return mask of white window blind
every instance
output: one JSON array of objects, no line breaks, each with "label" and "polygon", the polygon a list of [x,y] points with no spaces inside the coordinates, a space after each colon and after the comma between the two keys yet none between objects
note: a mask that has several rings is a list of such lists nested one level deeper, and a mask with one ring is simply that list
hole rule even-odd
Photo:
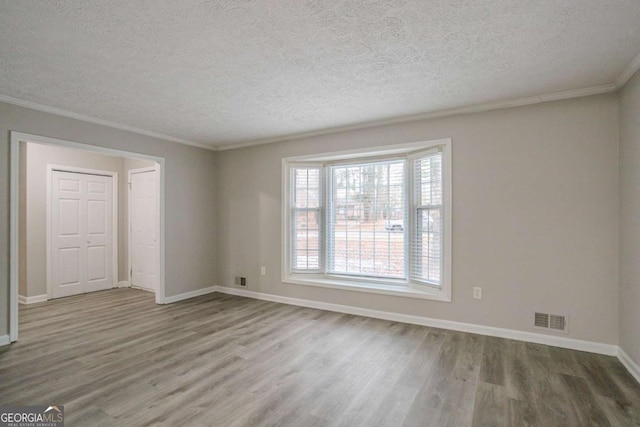
[{"label": "white window blind", "polygon": [[332,274],[395,278],[406,278],[405,242],[407,209],[404,160],[394,160],[344,165],[340,164],[329,166],[328,188],[329,194],[327,205],[327,273]]},{"label": "white window blind", "polygon": [[321,212],[322,206],[321,177],[321,167],[291,167],[291,199],[291,233],[292,263],[291,268],[296,271],[303,271],[308,272],[320,270],[322,266],[321,245]]},{"label": "white window blind", "polygon": [[419,281],[434,285],[440,286],[443,268],[443,185],[442,152],[438,151],[412,160],[413,178],[412,210],[411,214],[415,230],[410,242],[410,279]]}]

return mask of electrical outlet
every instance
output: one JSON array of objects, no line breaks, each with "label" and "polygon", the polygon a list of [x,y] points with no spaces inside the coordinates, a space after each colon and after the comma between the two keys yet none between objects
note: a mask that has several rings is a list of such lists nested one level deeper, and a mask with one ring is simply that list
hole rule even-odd
[{"label": "electrical outlet", "polygon": [[260,271],[262,276],[265,276],[266,274],[266,267],[264,266],[262,266]]},{"label": "electrical outlet", "polygon": [[245,287],[247,286],[246,279],[245,277],[240,277],[240,286]]},{"label": "electrical outlet", "polygon": [[482,299],[482,288],[480,287],[474,287],[473,290],[473,298],[476,299]]}]

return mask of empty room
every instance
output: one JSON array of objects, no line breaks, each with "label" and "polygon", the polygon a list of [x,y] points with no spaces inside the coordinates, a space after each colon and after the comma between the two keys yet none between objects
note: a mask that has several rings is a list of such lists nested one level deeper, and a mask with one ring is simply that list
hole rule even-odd
[{"label": "empty room", "polygon": [[290,1],[0,0],[0,426],[177,426],[640,426],[640,4],[637,0],[512,2],[506,0]]}]

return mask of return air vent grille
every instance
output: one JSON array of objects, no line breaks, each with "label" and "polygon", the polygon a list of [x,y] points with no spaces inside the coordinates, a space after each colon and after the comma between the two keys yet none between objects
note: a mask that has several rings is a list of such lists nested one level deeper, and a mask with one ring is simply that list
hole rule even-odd
[{"label": "return air vent grille", "polygon": [[567,332],[567,323],[566,316],[562,315],[558,315],[543,313],[536,312],[534,316],[534,326],[539,328],[550,329],[561,332]]},{"label": "return air vent grille", "polygon": [[549,315],[545,313],[541,313],[535,312],[535,317],[534,324],[536,327],[549,328]]},{"label": "return air vent grille", "polygon": [[565,331],[566,327],[566,320],[565,316],[555,315],[550,315],[549,318],[549,328],[561,331]]}]

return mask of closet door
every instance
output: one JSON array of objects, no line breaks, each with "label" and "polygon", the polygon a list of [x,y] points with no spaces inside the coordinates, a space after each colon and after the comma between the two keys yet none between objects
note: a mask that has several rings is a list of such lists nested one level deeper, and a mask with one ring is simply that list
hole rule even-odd
[{"label": "closet door", "polygon": [[112,177],[59,171],[52,171],[51,211],[50,232],[52,253],[49,258],[51,263],[51,299],[112,288],[114,284],[113,279],[113,229],[112,220],[113,194]]}]

